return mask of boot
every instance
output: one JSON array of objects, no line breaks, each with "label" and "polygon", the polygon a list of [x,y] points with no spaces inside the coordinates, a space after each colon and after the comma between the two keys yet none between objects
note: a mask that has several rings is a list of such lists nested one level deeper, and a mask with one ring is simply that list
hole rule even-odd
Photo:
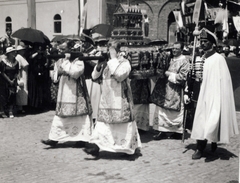
[{"label": "boot", "polygon": [[99,152],[100,148],[95,144],[88,144],[88,145],[84,150],[84,152],[88,153],[86,154],[91,154],[93,156],[98,157],[99,156]]},{"label": "boot", "polygon": [[197,140],[197,149],[193,155],[192,156],[193,161],[194,160],[199,159],[201,158],[204,150],[207,144],[207,140]]},{"label": "boot", "polygon": [[162,132],[160,132],[152,137],[154,138],[152,139],[156,140],[167,139],[167,137],[166,133]]},{"label": "boot", "polygon": [[47,140],[41,140],[42,143],[46,145],[50,145],[51,147],[55,147],[57,145],[58,141],[54,141],[49,139]]},{"label": "boot", "polygon": [[216,142],[212,142],[211,145],[211,151],[214,153],[216,151],[217,147],[217,143]]},{"label": "boot", "polygon": [[192,156],[193,161],[194,160],[199,159],[203,156],[202,155],[203,152],[197,149],[193,155]]}]

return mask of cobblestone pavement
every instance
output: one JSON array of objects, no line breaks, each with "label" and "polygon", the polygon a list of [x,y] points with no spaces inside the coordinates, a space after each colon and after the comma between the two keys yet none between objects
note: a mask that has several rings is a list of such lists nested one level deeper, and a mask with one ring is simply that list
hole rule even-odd
[{"label": "cobblestone pavement", "polygon": [[[194,140],[188,138],[183,144],[180,140],[171,140],[171,139],[156,141],[152,140],[152,134],[149,132],[145,133],[141,133],[142,147],[141,152],[136,155],[130,157],[122,154],[114,154],[105,152],[101,152],[98,159],[86,154],[81,148],[74,148],[72,143],[65,143],[58,146],[58,148],[48,148],[39,141],[48,137],[51,121],[54,115],[54,111],[49,111],[39,114],[34,114],[16,117],[13,119],[0,119],[0,144],[0,183],[98,183],[180,183],[237,183],[239,175],[239,136],[231,137],[231,143],[227,145],[220,144],[215,154],[210,153],[210,148],[208,145],[205,152],[204,157],[199,160],[192,160],[191,156],[196,148]],[[240,123],[240,113],[237,113],[239,125]]]}]

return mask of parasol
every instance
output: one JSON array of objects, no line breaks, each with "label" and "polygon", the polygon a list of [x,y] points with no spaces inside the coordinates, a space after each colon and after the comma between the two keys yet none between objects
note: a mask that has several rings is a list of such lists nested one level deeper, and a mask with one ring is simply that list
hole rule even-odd
[{"label": "parasol", "polygon": [[165,40],[161,38],[160,39],[156,39],[149,42],[149,44],[154,45],[160,45],[169,43]]},{"label": "parasol", "polygon": [[73,34],[69,34],[71,35],[64,36],[63,39],[71,40],[80,41],[81,40],[81,36]]},{"label": "parasol", "polygon": [[48,37],[41,31],[36,29],[28,28],[23,28],[19,29],[12,34],[12,38],[13,37],[17,38],[23,41],[26,41],[31,43],[35,43],[50,44],[50,41]]},{"label": "parasol", "polygon": [[50,41],[53,42],[60,42],[67,36],[65,35],[57,35]]},{"label": "parasol", "polygon": [[147,38],[143,38],[144,45],[145,44],[149,44],[151,41],[151,39]]},{"label": "parasol", "polygon": [[92,33],[97,33],[102,35],[102,37],[111,37],[111,33],[113,29],[113,26],[106,24],[98,24],[96,25],[91,28],[91,33],[94,34]]},{"label": "parasol", "polygon": [[229,40],[225,40],[224,42],[226,45],[233,46],[238,46],[238,42],[237,39],[227,39]]},{"label": "parasol", "polygon": [[93,39],[95,43],[101,44],[105,44],[108,43],[108,42],[110,38],[102,37],[98,37]]}]

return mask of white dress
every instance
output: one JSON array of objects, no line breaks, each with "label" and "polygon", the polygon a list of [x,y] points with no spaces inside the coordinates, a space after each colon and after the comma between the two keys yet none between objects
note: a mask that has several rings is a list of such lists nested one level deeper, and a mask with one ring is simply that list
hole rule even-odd
[{"label": "white dress", "polygon": [[28,65],[29,65],[25,58],[18,54],[16,57],[16,59],[19,63],[19,78],[18,83],[19,85],[17,90],[16,99],[16,105],[21,106],[26,106],[28,103],[28,89],[27,85],[28,77]]}]

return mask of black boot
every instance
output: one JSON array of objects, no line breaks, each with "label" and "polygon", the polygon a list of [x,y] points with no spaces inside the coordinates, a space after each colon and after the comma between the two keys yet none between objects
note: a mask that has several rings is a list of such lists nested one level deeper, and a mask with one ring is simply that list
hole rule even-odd
[{"label": "black boot", "polygon": [[99,155],[99,150],[100,150],[98,146],[95,144],[88,144],[88,145],[84,150],[84,152],[88,153],[86,154],[91,154],[93,156],[98,157]]},{"label": "black boot", "polygon": [[214,153],[216,151],[217,147],[217,143],[216,142],[212,142],[211,145],[211,151]]},{"label": "black boot", "polygon": [[192,156],[193,161],[194,160],[199,159],[202,157],[203,151],[205,148],[207,144],[207,140],[197,140],[197,149],[193,155]]},{"label": "black boot", "polygon": [[202,155],[203,152],[197,149],[193,155],[192,156],[193,161],[194,160],[199,159],[203,156]]},{"label": "black boot", "polygon": [[167,139],[167,137],[166,133],[162,132],[157,133],[159,134],[153,136],[153,139],[156,140]]},{"label": "black boot", "polygon": [[57,145],[58,141],[54,141],[49,139],[47,140],[41,140],[42,143],[46,145],[49,145],[53,147]]}]

